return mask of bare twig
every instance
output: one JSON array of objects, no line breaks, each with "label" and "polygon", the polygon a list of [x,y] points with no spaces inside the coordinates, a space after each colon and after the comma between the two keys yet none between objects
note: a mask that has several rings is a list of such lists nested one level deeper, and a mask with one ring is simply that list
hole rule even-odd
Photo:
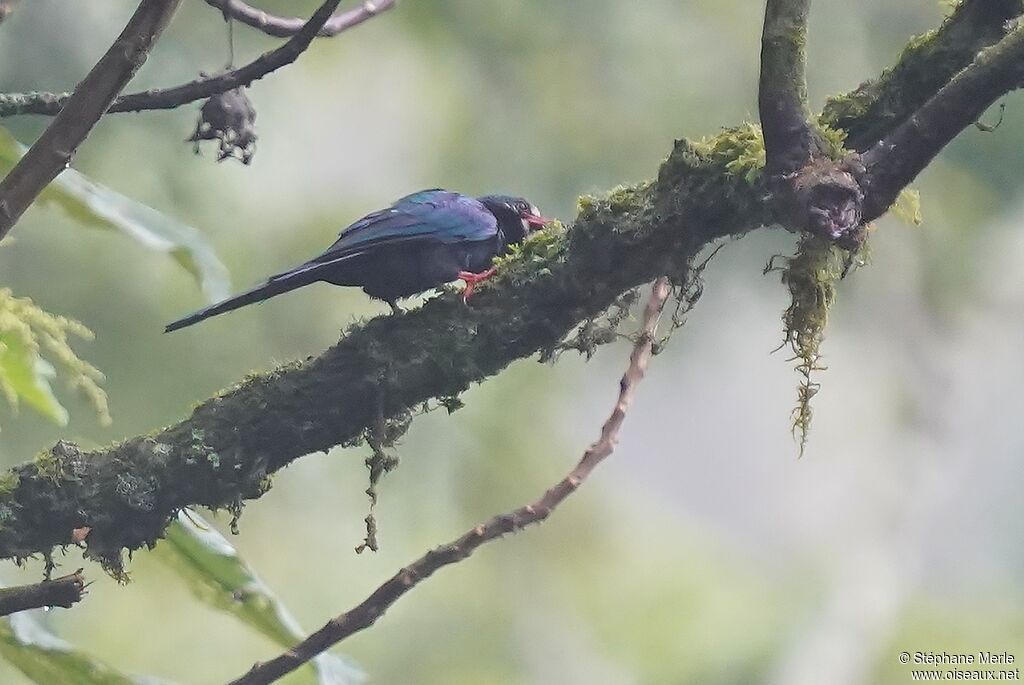
[{"label": "bare twig", "polygon": [[44,187],[69,165],[76,150],[115,98],[145,61],[153,45],[169,21],[181,0],[143,0],[117,39],[76,88],[57,117],[0,184],[0,240],[6,235]]},{"label": "bare twig", "polygon": [[[137,92],[118,97],[109,108],[108,113],[136,112],[147,110],[171,109],[224,92],[248,85],[274,71],[292,63],[307,49],[339,4],[341,0],[326,0],[319,8],[286,43],[239,68],[224,73],[202,78],[174,87]],[[53,115],[59,113],[67,99],[66,95],[36,92],[38,93],[0,94],[0,117],[22,114]],[[361,18],[350,25],[357,25],[394,5],[394,0],[378,0],[372,13],[365,5],[356,11]]]},{"label": "bare twig", "polygon": [[111,112],[130,112],[157,109],[170,109],[237,88],[246,86],[272,72],[292,63],[310,46],[320,28],[326,23],[339,4],[341,0],[326,0],[294,36],[278,48],[262,55],[251,62],[237,69],[213,76],[199,79],[176,87],[151,90],[127,95],[117,100],[111,108]]},{"label": "bare twig", "polygon": [[763,25],[760,80],[759,87],[759,110],[765,144],[768,173],[773,176],[787,174],[801,169],[810,161],[815,144],[815,135],[809,124],[810,114],[807,102],[807,91],[805,71],[806,55],[805,46],[810,0],[768,0]]},{"label": "bare twig", "polygon": [[909,118],[864,155],[865,220],[876,218],[889,208],[901,190],[915,178],[947,144],[963,130],[976,122],[984,111],[1003,95],[1024,85],[1024,24],[1019,24],[997,44],[981,52],[974,61],[954,77]]},{"label": "bare twig", "polygon": [[47,580],[34,584],[0,589],[0,617],[30,609],[53,606],[69,608],[83,598],[86,586],[83,569],[79,569],[74,573],[51,580]]},{"label": "bare twig", "polygon": [[[240,0],[204,0],[211,6],[221,10],[224,14],[274,37],[289,37],[299,32],[305,23],[303,19],[291,17],[284,17],[273,15],[252,7]],[[397,0],[366,0],[358,7],[331,17],[317,32],[317,37],[332,37],[364,22],[381,13],[394,7]]]},{"label": "bare twig", "polygon": [[556,507],[577,489],[599,463],[613,452],[621,426],[651,357],[658,321],[671,290],[668,277],[660,277],[654,283],[643,316],[640,334],[634,346],[628,367],[619,384],[619,393],[614,409],[602,427],[599,439],[589,448],[568,475],[549,489],[533,503],[494,517],[451,542],[434,549],[401,570],[377,589],[362,603],[333,619],[296,646],[271,660],[257,664],[244,675],[233,681],[229,685],[266,685],[282,677],[342,640],[371,625],[384,614],[389,607],[410,590],[442,567],[462,561],[484,544],[547,518]]}]

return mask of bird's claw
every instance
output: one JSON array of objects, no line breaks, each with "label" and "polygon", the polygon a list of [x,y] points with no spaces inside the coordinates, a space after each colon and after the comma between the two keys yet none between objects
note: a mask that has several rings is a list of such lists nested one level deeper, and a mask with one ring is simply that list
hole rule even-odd
[{"label": "bird's claw", "polygon": [[463,294],[463,300],[466,305],[469,299],[472,295],[477,285],[495,274],[496,270],[494,266],[482,272],[476,273],[465,271],[459,272],[458,279],[463,280],[466,284]]}]

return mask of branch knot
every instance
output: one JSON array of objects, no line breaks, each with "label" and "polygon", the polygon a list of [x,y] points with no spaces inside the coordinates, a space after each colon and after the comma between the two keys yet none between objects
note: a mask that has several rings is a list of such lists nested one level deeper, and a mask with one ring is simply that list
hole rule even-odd
[{"label": "branch knot", "polygon": [[780,212],[779,222],[793,230],[819,236],[846,250],[857,250],[863,243],[866,233],[863,217],[864,193],[861,186],[863,168],[858,155],[854,154],[840,161],[824,158],[816,158],[798,171],[773,179]]}]

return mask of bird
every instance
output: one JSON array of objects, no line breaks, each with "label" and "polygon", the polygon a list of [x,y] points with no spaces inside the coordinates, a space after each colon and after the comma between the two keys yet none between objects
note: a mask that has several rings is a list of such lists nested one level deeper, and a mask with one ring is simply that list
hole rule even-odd
[{"label": "bird", "polygon": [[460,279],[466,283],[463,297],[467,302],[477,285],[495,273],[491,261],[549,222],[538,209],[524,198],[507,195],[487,195],[476,198],[437,188],[415,192],[399,199],[387,208],[366,215],[341,231],[336,241],[321,254],[293,268],[270,277],[256,287],[200,310],[167,325],[164,332],[171,332],[253,303],[259,302],[316,282],[325,282],[340,286],[360,286],[369,297],[387,302],[395,313],[401,312],[396,301]]}]

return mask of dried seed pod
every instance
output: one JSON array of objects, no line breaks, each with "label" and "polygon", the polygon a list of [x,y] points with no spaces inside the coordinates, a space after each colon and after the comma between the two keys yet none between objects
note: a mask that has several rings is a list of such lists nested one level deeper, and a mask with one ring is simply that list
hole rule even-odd
[{"label": "dried seed pod", "polygon": [[200,153],[200,140],[219,140],[217,161],[222,161],[230,157],[238,159],[245,164],[249,164],[255,152],[257,136],[254,125],[256,114],[254,107],[242,88],[237,88],[211,97],[203,104],[195,131],[186,142],[193,142],[196,154]]}]

